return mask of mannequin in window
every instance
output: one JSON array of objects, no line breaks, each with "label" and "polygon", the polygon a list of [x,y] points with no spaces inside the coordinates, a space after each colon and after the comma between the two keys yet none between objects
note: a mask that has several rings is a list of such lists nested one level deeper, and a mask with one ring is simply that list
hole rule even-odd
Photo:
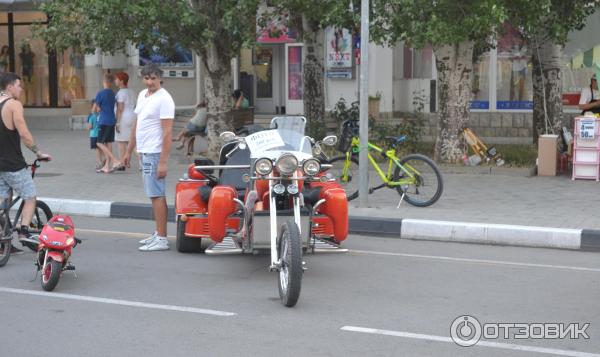
[{"label": "mannequin in window", "polygon": [[580,98],[579,107],[582,111],[582,116],[585,112],[600,113],[600,100],[598,90],[598,86],[596,77],[595,73],[591,78],[589,87],[584,88],[581,93]]},{"label": "mannequin in window", "polygon": [[21,51],[19,55],[21,61],[22,67],[22,76],[23,80],[30,82],[32,81],[33,74],[34,60],[35,54],[31,50],[30,44],[25,44],[21,47]]},{"label": "mannequin in window", "polygon": [[8,71],[9,63],[9,47],[5,45],[4,47],[3,45],[0,51],[0,72],[4,72]]},{"label": "mannequin in window", "polygon": [[21,62],[22,84],[24,84],[24,93],[26,97],[24,101],[25,104],[28,105],[35,103],[35,94],[32,82],[33,82],[33,78],[34,60],[35,55],[32,51],[30,46],[28,43],[21,46],[21,52],[19,53],[19,57]]}]

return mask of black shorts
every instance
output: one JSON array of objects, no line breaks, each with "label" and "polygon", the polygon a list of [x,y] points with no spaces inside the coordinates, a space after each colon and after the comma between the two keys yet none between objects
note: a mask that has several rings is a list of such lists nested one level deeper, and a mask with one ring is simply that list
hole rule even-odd
[{"label": "black shorts", "polygon": [[97,137],[90,137],[90,149],[97,149]]},{"label": "black shorts", "polygon": [[97,140],[97,143],[102,143],[102,144],[115,142],[114,141],[115,133],[115,126],[113,125],[100,125],[99,128]]}]

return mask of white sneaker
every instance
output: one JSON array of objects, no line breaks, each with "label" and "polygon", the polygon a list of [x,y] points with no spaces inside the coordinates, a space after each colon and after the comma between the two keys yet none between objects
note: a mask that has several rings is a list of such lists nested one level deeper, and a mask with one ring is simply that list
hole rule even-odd
[{"label": "white sneaker", "polygon": [[169,250],[169,244],[167,239],[162,237],[156,236],[156,238],[152,241],[146,245],[137,248],[141,251],[158,251]]},{"label": "white sneaker", "polygon": [[155,231],[154,233],[147,238],[143,239],[139,241],[139,244],[146,245],[153,241],[156,237],[157,236],[157,232]]}]

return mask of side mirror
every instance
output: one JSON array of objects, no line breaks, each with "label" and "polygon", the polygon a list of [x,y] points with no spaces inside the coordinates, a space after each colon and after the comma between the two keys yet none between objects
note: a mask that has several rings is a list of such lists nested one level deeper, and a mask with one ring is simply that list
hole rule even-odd
[{"label": "side mirror", "polygon": [[323,144],[329,146],[334,146],[337,142],[338,141],[337,136],[333,135],[329,135],[331,136],[326,136],[322,141]]},{"label": "side mirror", "polygon": [[236,134],[230,131],[227,131],[223,132],[219,135],[222,140],[226,142],[228,142],[232,141],[236,138]]}]

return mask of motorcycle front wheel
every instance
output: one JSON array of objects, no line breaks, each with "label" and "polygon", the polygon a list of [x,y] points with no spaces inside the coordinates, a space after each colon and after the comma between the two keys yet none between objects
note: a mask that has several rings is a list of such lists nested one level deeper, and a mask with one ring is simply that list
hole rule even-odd
[{"label": "motorcycle front wheel", "polygon": [[55,288],[59,281],[60,276],[62,271],[62,263],[56,261],[52,259],[48,259],[45,266],[42,267],[42,277],[41,284],[42,288],[46,291],[51,291]]},{"label": "motorcycle front wheel", "polygon": [[300,294],[303,272],[302,261],[302,254],[300,233],[298,228],[294,221],[290,220],[282,226],[279,241],[279,245],[278,249],[281,262],[278,278],[279,282],[279,293],[282,303],[287,307],[291,307],[295,306],[299,298]]}]

